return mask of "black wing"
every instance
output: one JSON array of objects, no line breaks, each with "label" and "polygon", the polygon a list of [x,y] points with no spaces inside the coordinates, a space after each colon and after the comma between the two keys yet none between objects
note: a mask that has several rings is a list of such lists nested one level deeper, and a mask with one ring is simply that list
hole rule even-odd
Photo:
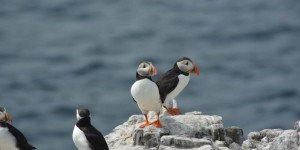
[{"label": "black wing", "polygon": [[173,91],[176,87],[179,81],[178,76],[179,74],[172,70],[172,69],[167,72],[163,74],[157,79],[156,83],[159,89],[159,91],[162,102],[164,102],[168,94]]},{"label": "black wing", "polygon": [[94,150],[109,150],[108,146],[104,137],[98,130],[91,125],[92,126],[86,127],[81,127],[80,129],[84,132],[86,137],[90,144],[91,149]]},{"label": "black wing", "polygon": [[6,125],[11,133],[13,134],[17,141],[17,147],[21,149],[22,150],[31,150],[36,149],[36,148],[32,146],[32,145],[27,142],[27,140],[23,134],[17,129],[8,123],[6,123]]}]

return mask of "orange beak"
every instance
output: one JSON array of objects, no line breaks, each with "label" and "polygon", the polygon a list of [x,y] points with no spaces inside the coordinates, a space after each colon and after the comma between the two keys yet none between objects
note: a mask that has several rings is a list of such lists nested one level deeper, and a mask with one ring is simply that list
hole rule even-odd
[{"label": "orange beak", "polygon": [[148,72],[149,74],[153,76],[157,74],[158,72],[155,66],[151,64],[151,68]]},{"label": "orange beak", "polygon": [[12,121],[12,117],[7,113],[5,113],[5,121],[13,122]]},{"label": "orange beak", "polygon": [[199,75],[199,69],[195,64],[194,67],[191,73],[196,74],[194,75]]}]

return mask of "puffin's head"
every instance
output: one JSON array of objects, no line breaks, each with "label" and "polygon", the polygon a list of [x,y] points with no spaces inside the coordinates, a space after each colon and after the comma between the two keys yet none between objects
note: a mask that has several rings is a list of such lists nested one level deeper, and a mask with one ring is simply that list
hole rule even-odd
[{"label": "puffin's head", "polygon": [[84,108],[79,108],[76,110],[76,114],[77,120],[79,120],[83,118],[90,117],[90,113],[88,109]]},{"label": "puffin's head", "polygon": [[150,62],[145,61],[141,63],[140,64],[138,67],[137,72],[140,76],[153,76],[157,74],[157,70],[155,66]]},{"label": "puffin's head", "polygon": [[191,59],[187,57],[183,57],[179,59],[178,59],[175,65],[177,65],[178,68],[182,71],[187,73],[191,73],[197,75],[199,75],[199,68],[194,64],[193,63]]},{"label": "puffin's head", "polygon": [[7,113],[5,108],[0,106],[0,121],[8,122],[12,122],[12,120],[11,116]]}]

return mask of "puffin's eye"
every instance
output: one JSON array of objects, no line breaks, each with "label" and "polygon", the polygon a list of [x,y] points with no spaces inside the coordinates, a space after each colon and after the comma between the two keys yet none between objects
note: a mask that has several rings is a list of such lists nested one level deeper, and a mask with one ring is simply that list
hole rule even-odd
[{"label": "puffin's eye", "polygon": [[146,65],[144,63],[143,68],[146,68]]},{"label": "puffin's eye", "polygon": [[188,60],[185,65],[188,65],[189,64]]}]

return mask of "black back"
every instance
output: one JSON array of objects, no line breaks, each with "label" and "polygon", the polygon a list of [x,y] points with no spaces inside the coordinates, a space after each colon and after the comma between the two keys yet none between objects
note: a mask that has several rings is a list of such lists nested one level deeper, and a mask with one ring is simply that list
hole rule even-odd
[{"label": "black back", "polygon": [[109,150],[108,146],[104,137],[101,132],[100,132],[95,128],[91,125],[90,117],[86,117],[81,119],[76,123],[76,126],[82,131],[83,131],[89,143],[90,148],[93,150]]},{"label": "black back", "polygon": [[179,81],[178,75],[179,76],[181,74],[188,76],[189,74],[180,70],[177,65],[176,62],[174,66],[174,67],[165,73],[163,74],[157,79],[156,83],[159,89],[160,97],[163,104],[168,94],[172,92],[176,87]]},{"label": "black back", "polygon": [[17,129],[8,123],[6,122],[0,122],[0,126],[3,127],[7,127],[9,131],[16,139],[16,147],[17,147],[21,150],[31,150],[36,149],[36,148],[32,146],[32,145],[27,142],[27,140],[23,134]]}]

